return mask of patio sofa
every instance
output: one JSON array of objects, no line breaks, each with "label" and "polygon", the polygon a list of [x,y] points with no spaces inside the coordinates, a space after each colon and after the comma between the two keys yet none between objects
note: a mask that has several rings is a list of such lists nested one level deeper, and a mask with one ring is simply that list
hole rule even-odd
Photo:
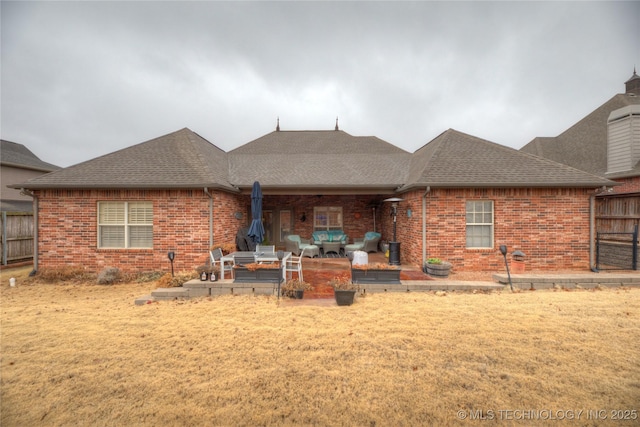
[{"label": "patio sofa", "polygon": [[316,245],[321,246],[324,241],[335,242],[340,241],[342,245],[348,244],[348,235],[344,234],[343,230],[324,230],[322,231],[317,231],[313,232],[311,240],[315,246]]},{"label": "patio sofa", "polygon": [[285,238],[285,249],[287,252],[291,252],[298,257],[304,250],[304,255],[310,257],[315,257],[319,256],[319,249],[317,245],[311,244],[309,240],[305,239],[301,239],[300,235],[286,235]]}]

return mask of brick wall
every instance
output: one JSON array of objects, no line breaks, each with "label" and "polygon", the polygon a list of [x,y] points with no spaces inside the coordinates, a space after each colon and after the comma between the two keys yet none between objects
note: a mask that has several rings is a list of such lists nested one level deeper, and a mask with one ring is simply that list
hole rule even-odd
[{"label": "brick wall", "polygon": [[[210,242],[209,217],[209,198],[202,189],[188,190],[44,190],[36,192],[39,198],[39,268],[79,265],[96,272],[109,265],[127,271],[170,271],[167,251],[176,251],[175,271],[190,270],[206,261]],[[458,271],[502,271],[505,263],[497,248],[501,243],[509,246],[509,253],[519,249],[527,255],[526,262],[528,270],[585,269],[589,267],[589,189],[435,189],[427,195],[427,257],[439,257],[452,262]],[[152,201],[154,208],[154,249],[97,249],[97,201]],[[342,206],[346,231],[351,241],[374,229],[372,202],[383,200],[384,196],[362,195],[334,196],[267,196],[263,200],[264,207],[292,208],[294,212],[294,233],[309,239],[313,230],[313,206]],[[424,189],[403,194],[398,210],[397,239],[401,244],[401,263],[420,265],[422,258],[422,197]],[[213,192],[213,244],[234,242],[237,230],[250,224],[250,196],[221,192]],[[465,204],[466,200],[493,200],[495,214],[494,249],[466,249],[465,222]],[[391,240],[393,229],[390,203],[382,203],[376,210],[376,230],[382,233],[382,240]],[[244,213],[240,220],[234,216],[235,212]],[[307,216],[304,222],[299,219],[303,213]]]},{"label": "brick wall", "polygon": [[624,178],[616,179],[614,180],[622,184],[618,186],[613,187],[613,193],[623,193],[640,192],[640,176],[636,176],[638,177]]},{"label": "brick wall", "polygon": [[[117,267],[124,271],[170,271],[171,267],[167,257],[167,251],[175,251],[174,269],[178,271],[191,269],[207,260],[210,239],[209,224],[209,197],[200,189],[188,190],[43,190],[36,193],[39,200],[38,226],[39,244],[38,248],[39,268],[49,268],[71,265],[82,266],[95,273],[106,267]],[[98,249],[97,244],[97,205],[98,201],[152,201],[154,214],[153,232],[154,245],[152,249]],[[242,198],[236,195],[215,191],[212,195],[214,202],[214,243],[233,242],[240,224],[232,217],[235,211],[241,210]]]},{"label": "brick wall", "polygon": [[[589,189],[433,189],[427,196],[427,257],[437,257],[452,262],[458,271],[499,271],[504,269],[504,260],[498,249],[499,245],[506,244],[510,253],[521,249],[526,255],[527,270],[589,269]],[[419,265],[422,259],[422,197],[424,190],[403,194],[398,211],[397,235],[401,245],[401,262]],[[494,204],[494,249],[466,249],[465,204],[466,200],[492,200]],[[384,224],[384,239],[391,239],[392,222],[390,216],[390,206],[386,206],[382,216]],[[406,212],[409,208],[413,212],[410,218]]]}]

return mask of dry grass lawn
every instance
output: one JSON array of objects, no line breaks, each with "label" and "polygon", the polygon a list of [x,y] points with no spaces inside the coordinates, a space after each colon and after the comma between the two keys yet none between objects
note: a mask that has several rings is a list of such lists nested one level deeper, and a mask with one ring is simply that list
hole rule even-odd
[{"label": "dry grass lawn", "polygon": [[[7,272],[1,274],[1,423],[2,427],[45,425],[132,425],[141,426],[252,425],[438,426],[455,425],[594,425],[640,426],[640,289],[435,294],[431,293],[376,294],[358,299],[352,307],[287,306],[270,297],[228,296],[134,306],[134,299],[155,289],[154,283],[105,286],[86,284],[25,284],[22,279],[11,289]],[[616,415],[631,418],[627,421],[612,420]],[[545,422],[522,418],[552,418]],[[474,420],[481,416],[495,421]]]}]

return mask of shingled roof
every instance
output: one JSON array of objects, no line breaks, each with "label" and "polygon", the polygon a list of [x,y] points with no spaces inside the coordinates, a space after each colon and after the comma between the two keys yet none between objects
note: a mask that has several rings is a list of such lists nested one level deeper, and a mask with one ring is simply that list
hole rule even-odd
[{"label": "shingled roof", "polygon": [[23,184],[11,186],[16,187],[23,186],[31,189],[64,188],[198,188],[204,187],[221,188],[232,191],[238,191],[229,182],[227,176],[228,165],[226,153],[197,134],[185,128],[181,130],[106,155],[30,180]]},{"label": "shingled roof", "polygon": [[399,190],[403,191],[418,187],[451,188],[476,187],[594,187],[616,185],[611,181],[553,161],[532,155],[454,130],[449,129],[415,152],[412,157],[406,185]]},{"label": "shingled roof", "polygon": [[375,137],[355,137],[343,131],[275,131],[226,153],[187,128],[170,134],[12,186],[33,189],[60,188],[217,188],[229,191],[250,191],[254,181],[260,181],[263,191],[313,194],[317,191],[367,194],[403,191],[417,187],[594,187],[616,184],[609,180],[453,130],[448,130],[413,154]]},{"label": "shingled roof", "polygon": [[24,145],[9,141],[4,140],[0,140],[0,164],[8,166],[44,172],[49,172],[60,169],[60,167],[43,161],[39,158]]},{"label": "shingled roof", "polygon": [[[602,177],[614,177],[613,175],[606,175],[607,169],[607,134],[608,130],[607,123],[611,112],[627,106],[640,104],[640,96],[633,94],[617,94],[584,118],[556,137],[537,137],[519,150],[523,152],[547,158]],[[633,169],[622,174],[617,173],[615,177],[636,176],[640,174],[640,162]]]},{"label": "shingled roof", "polygon": [[348,188],[353,190],[357,188],[364,192],[368,189],[394,189],[406,182],[406,167],[411,157],[410,153],[374,136],[357,137],[340,130],[326,131],[274,131],[229,152],[229,180],[239,187],[250,187],[257,179],[265,190],[273,187],[297,189],[324,188]]}]

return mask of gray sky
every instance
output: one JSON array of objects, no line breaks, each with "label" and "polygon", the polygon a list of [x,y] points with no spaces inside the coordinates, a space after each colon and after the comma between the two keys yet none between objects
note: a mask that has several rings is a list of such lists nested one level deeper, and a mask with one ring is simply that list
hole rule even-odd
[{"label": "gray sky", "polygon": [[449,128],[518,149],[537,136],[556,136],[617,93],[622,93],[635,65],[640,68],[640,2],[626,2],[140,2],[1,2],[1,138],[25,145],[43,160],[64,167],[188,127],[226,152],[274,130],[278,116],[282,130],[331,130],[338,116],[340,129],[357,136],[375,135],[412,153]]}]

